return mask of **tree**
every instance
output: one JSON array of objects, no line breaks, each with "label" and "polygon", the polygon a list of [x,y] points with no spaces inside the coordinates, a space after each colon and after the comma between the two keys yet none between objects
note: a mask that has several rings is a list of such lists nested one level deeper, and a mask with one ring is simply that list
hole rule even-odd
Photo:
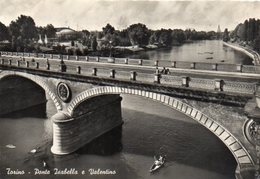
[{"label": "tree", "polygon": [[105,27],[102,28],[103,32],[104,35],[111,34],[113,34],[115,32],[115,28],[108,23]]},{"label": "tree", "polygon": [[96,51],[97,49],[97,44],[98,46],[96,36],[93,36],[91,40],[91,47],[93,51]]},{"label": "tree", "polygon": [[37,30],[34,21],[31,17],[22,15],[18,17],[19,18],[15,21],[12,21],[9,26],[9,30],[11,37],[12,46],[13,50],[22,51],[25,49],[31,49],[31,44],[30,44],[37,35]]},{"label": "tree", "polygon": [[9,39],[8,29],[4,24],[0,22],[0,41],[7,40]]},{"label": "tree", "polygon": [[21,15],[21,17],[20,15],[16,21],[12,21],[9,28],[10,30],[11,35],[17,39],[20,37],[21,39],[25,39],[30,40],[36,37],[37,33],[36,33],[37,31],[34,20],[29,16],[27,16]]},{"label": "tree", "polygon": [[253,47],[256,51],[260,52],[260,36],[259,36],[254,40]]},{"label": "tree", "polygon": [[242,37],[243,35],[244,40],[247,41],[248,41],[248,28],[249,24],[247,19],[244,23],[244,29],[245,27]]},{"label": "tree", "polygon": [[134,24],[128,27],[127,29],[131,44],[134,45],[147,45],[149,40],[149,31],[145,24],[137,23],[139,24]]},{"label": "tree", "polygon": [[149,36],[149,44],[158,44],[159,43],[159,39],[160,31],[153,31],[151,34],[150,38]]},{"label": "tree", "polygon": [[56,34],[56,30],[52,24],[48,24],[44,29],[45,34],[43,35],[47,35],[48,38],[54,38]]},{"label": "tree", "polygon": [[229,41],[230,37],[229,38],[229,34],[227,27],[224,31],[223,36],[223,41],[225,42]]},{"label": "tree", "polygon": [[177,41],[177,43],[181,44],[186,40],[186,36],[183,30],[179,29],[174,29],[171,34],[173,41]]},{"label": "tree", "polygon": [[172,35],[171,37],[172,30],[161,29],[160,32],[159,39],[159,43],[164,46],[170,46],[172,42]]},{"label": "tree", "polygon": [[129,37],[128,32],[126,29],[122,29],[124,30],[118,32],[119,44],[119,45],[126,46],[130,46],[131,44]]}]

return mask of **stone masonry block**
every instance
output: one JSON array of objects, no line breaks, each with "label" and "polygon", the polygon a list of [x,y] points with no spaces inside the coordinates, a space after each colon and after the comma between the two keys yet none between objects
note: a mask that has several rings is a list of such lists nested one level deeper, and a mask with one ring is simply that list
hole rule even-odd
[{"label": "stone masonry block", "polygon": [[233,151],[235,151],[241,148],[241,145],[238,143],[237,142],[233,143],[231,146],[230,144],[230,149]]},{"label": "stone masonry block", "polygon": [[245,156],[246,155],[246,151],[245,153],[244,148],[243,150],[242,148],[234,152],[237,157]]},{"label": "stone masonry block", "polygon": [[216,129],[215,134],[217,134],[219,137],[224,131],[224,129],[220,126]]},{"label": "stone masonry block", "polygon": [[177,109],[179,102],[178,100],[174,100],[173,104],[171,105],[176,109]]},{"label": "stone masonry block", "polygon": [[225,131],[219,136],[221,140],[225,142],[225,140],[231,135],[227,132]]},{"label": "stone masonry block", "polygon": [[199,121],[201,119],[202,115],[202,113],[198,111],[196,117],[195,115],[195,119]]},{"label": "stone masonry block", "polygon": [[235,142],[236,141],[233,136],[229,136],[225,141],[225,143],[229,146]]},{"label": "stone masonry block", "polygon": [[197,110],[193,108],[191,112],[191,115],[194,119],[196,116],[198,111]]}]

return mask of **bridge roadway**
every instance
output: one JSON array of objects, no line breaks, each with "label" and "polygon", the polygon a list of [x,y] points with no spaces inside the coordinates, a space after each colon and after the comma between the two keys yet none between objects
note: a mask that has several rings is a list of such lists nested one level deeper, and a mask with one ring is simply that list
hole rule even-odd
[{"label": "bridge roadway", "polygon": [[[209,70],[187,69],[183,69],[179,68],[167,67],[170,72],[169,76],[173,75],[176,76],[190,76],[198,78],[219,79],[223,78],[232,81],[258,82],[259,82],[260,78],[260,73],[244,73],[238,72],[216,71]],[[135,65],[127,64],[119,64],[111,63],[97,62],[70,60],[63,60],[67,68],[72,68],[76,69],[79,65],[82,69],[87,68],[108,69],[106,70],[115,69],[118,71],[124,71],[129,72],[134,71],[140,73],[152,74],[156,73],[156,66]],[[32,62],[32,58],[36,62],[43,65],[47,63],[47,59],[45,58],[28,57],[24,57],[25,62]],[[56,69],[53,70],[58,70],[60,65],[61,59],[48,59],[50,65]],[[6,59],[7,60],[11,58],[17,61],[24,61],[20,58],[22,57],[14,56],[2,55],[2,59]],[[163,67],[158,66],[159,71],[162,71]]]}]

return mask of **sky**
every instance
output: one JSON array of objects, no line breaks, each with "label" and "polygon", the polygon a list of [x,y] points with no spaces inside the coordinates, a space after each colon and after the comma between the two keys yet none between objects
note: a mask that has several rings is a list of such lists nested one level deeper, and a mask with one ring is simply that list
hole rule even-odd
[{"label": "sky", "polygon": [[200,1],[147,1],[141,1],[137,0],[133,1],[126,0],[116,1],[109,0],[105,1],[91,0],[0,0],[0,21],[6,25],[9,25],[11,21],[16,19],[20,14],[31,16],[34,20],[37,26],[44,26],[48,24],[52,24],[56,27],[70,27],[76,30],[80,30],[84,29],[91,30],[101,30],[108,22],[117,29],[123,29],[134,23],[144,23],[150,29],[154,29],[169,28],[173,29],[178,28],[184,29],[191,28],[208,31],[212,30],[216,31],[219,24],[222,31],[226,28],[233,30],[237,24],[244,22],[248,18],[260,18],[260,1],[235,1],[231,0],[227,1],[214,1],[210,0]]}]

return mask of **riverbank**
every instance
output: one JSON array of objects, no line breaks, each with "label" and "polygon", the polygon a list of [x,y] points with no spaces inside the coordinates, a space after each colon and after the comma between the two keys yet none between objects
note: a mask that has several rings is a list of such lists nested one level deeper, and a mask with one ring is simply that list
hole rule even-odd
[{"label": "riverbank", "polygon": [[250,57],[253,61],[254,65],[258,66],[259,64],[260,66],[260,55],[255,51],[246,47],[240,46],[239,44],[227,42],[223,42],[223,45],[230,47],[235,50],[239,51],[245,54]]}]

